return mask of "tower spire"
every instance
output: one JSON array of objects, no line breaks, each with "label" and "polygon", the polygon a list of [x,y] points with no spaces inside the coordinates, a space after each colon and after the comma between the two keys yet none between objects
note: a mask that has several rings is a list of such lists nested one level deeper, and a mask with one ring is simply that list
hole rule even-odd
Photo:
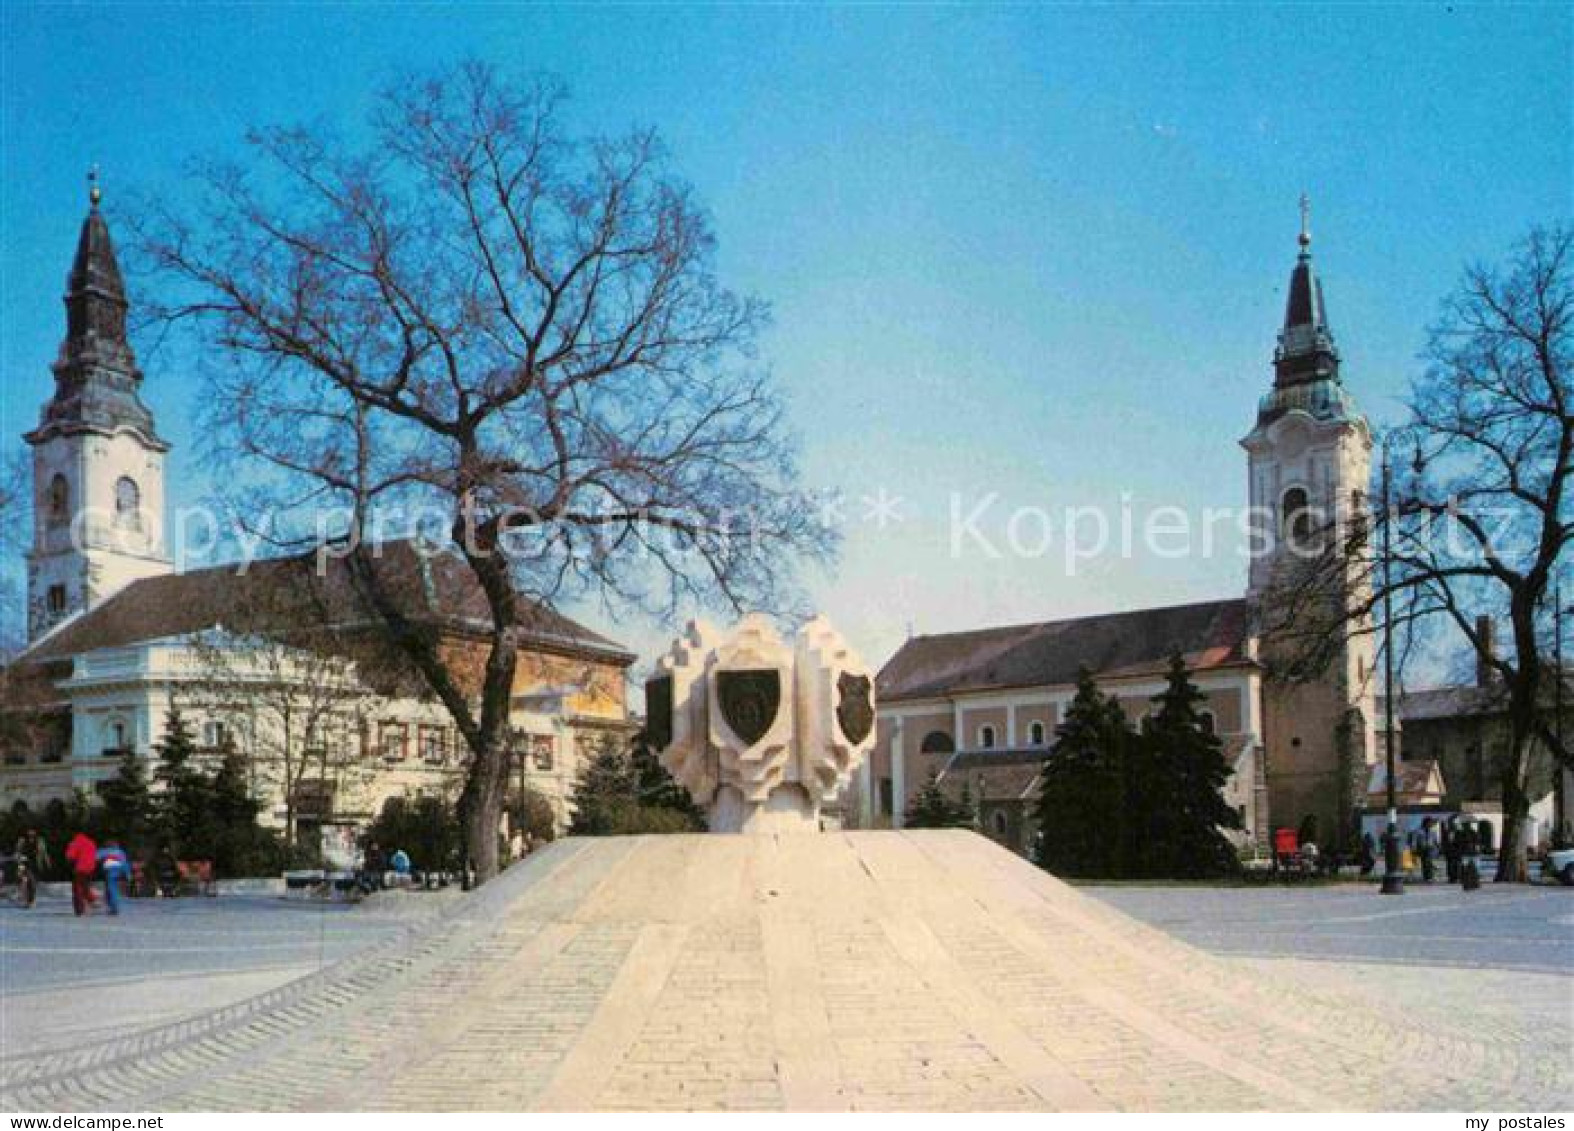
[{"label": "tower spire", "polygon": [[54,428],[115,430],[126,426],[140,433],[150,444],[161,446],[151,415],[137,394],[142,377],[127,335],[128,299],[106,219],[100,207],[102,197],[96,164],[88,172],[89,208],[80,229],[76,250],[65,284],[66,330],[54,368],[56,383],[55,395],[45,406],[37,437]]},{"label": "tower spire", "polygon": [[1299,203],[1300,212],[1299,253],[1291,277],[1284,322],[1274,360],[1276,389],[1325,379],[1338,380],[1339,356],[1328,321],[1321,283],[1315,272],[1311,256],[1310,205],[1309,195],[1302,193]]}]

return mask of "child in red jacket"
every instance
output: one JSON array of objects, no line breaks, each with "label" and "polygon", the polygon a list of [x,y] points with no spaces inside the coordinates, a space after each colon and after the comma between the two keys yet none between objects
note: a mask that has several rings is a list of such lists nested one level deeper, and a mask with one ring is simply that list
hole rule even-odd
[{"label": "child in red jacket", "polygon": [[79,832],[68,843],[64,855],[71,868],[71,888],[74,913],[79,917],[96,905],[96,898],[90,885],[98,866],[96,843],[84,832]]}]

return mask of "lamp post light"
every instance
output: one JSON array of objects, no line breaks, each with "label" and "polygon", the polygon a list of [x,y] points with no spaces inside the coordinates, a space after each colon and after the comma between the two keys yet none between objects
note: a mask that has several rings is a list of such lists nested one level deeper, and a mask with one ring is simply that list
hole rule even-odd
[{"label": "lamp post light", "polygon": [[1384,873],[1381,886],[1381,895],[1401,895],[1405,887],[1400,869],[1396,777],[1395,729],[1395,698],[1392,619],[1392,546],[1391,471],[1388,443],[1389,438],[1385,438],[1382,451],[1381,482],[1383,517],[1383,536],[1382,541],[1384,598],[1383,605],[1384,632],[1386,797],[1387,819],[1384,837]]},{"label": "lamp post light", "polygon": [[[1394,668],[1392,556],[1392,527],[1395,520],[1391,490],[1391,464],[1389,445],[1398,433],[1390,433],[1382,444],[1381,483],[1383,518],[1382,554],[1383,560],[1383,640],[1385,695],[1385,764],[1387,821],[1384,837],[1384,872],[1380,894],[1395,895],[1403,894],[1404,884],[1400,863],[1397,793],[1396,737],[1395,724],[1397,707]],[[1412,466],[1418,477],[1424,468],[1424,458],[1417,438]]]},{"label": "lamp post light", "polygon": [[[1565,671],[1563,645],[1563,617],[1574,608],[1564,604],[1560,574],[1554,582],[1554,731],[1559,747],[1566,749],[1564,718]],[[1554,785],[1553,834],[1554,843],[1559,844],[1565,835],[1565,811],[1566,803],[1564,780],[1566,771],[1554,761],[1553,781]]]}]

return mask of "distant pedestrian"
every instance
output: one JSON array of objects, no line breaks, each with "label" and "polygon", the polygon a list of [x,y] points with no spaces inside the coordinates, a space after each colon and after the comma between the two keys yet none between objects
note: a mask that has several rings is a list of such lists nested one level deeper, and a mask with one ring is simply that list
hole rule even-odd
[{"label": "distant pedestrian", "polygon": [[1459,848],[1460,833],[1456,817],[1449,817],[1443,824],[1441,830],[1441,842],[1445,865],[1447,882],[1451,883],[1458,882],[1460,878],[1460,870],[1461,856]]},{"label": "distant pedestrian", "polygon": [[380,845],[375,841],[369,841],[364,851],[360,881],[360,887],[367,893],[382,889],[387,865],[386,857]]},{"label": "distant pedestrian", "polygon": [[1478,857],[1480,845],[1477,829],[1474,823],[1465,823],[1459,830],[1456,840],[1460,857],[1460,882],[1463,889],[1468,891],[1479,888],[1480,878]]},{"label": "distant pedestrian", "polygon": [[180,879],[178,862],[170,846],[166,843],[161,844],[151,863],[153,882],[159,895],[164,898],[170,898],[176,895]]},{"label": "distant pedestrian", "polygon": [[96,898],[92,890],[91,884],[97,868],[97,845],[86,833],[79,831],[69,842],[65,850],[65,858],[71,869],[71,885],[74,915],[82,916],[96,906]]},{"label": "distant pedestrian", "polygon": [[130,873],[130,863],[127,855],[115,839],[110,838],[97,853],[98,865],[102,872],[106,906],[109,914],[118,916],[120,887]]},{"label": "distant pedestrian", "polygon": [[392,869],[397,876],[404,878],[409,877],[412,866],[410,856],[401,848],[395,850],[391,857],[389,862]]},{"label": "distant pedestrian", "polygon": [[1376,861],[1376,840],[1371,832],[1367,832],[1362,835],[1359,857],[1360,874],[1363,878],[1369,876],[1375,867]]},{"label": "distant pedestrian", "polygon": [[1435,876],[1435,861],[1436,843],[1434,831],[1434,819],[1429,816],[1424,818],[1420,827],[1411,833],[1411,847],[1421,866],[1423,883],[1431,883]]},{"label": "distant pedestrian", "polygon": [[18,860],[27,866],[36,880],[41,878],[50,865],[50,859],[47,845],[36,829],[28,828],[18,839],[14,848],[14,854]]}]

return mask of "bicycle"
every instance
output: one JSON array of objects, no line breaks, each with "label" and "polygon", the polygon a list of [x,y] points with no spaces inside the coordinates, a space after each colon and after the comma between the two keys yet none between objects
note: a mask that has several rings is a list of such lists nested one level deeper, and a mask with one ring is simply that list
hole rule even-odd
[{"label": "bicycle", "polygon": [[29,863],[25,858],[14,856],[0,857],[0,898],[25,908],[32,908],[37,896],[37,883]]}]

